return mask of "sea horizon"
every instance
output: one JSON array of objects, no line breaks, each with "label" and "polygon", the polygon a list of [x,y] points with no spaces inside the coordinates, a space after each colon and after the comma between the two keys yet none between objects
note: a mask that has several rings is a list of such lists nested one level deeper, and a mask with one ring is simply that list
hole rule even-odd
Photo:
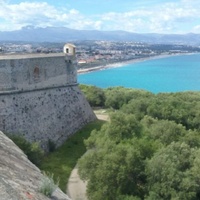
[{"label": "sea horizon", "polygon": [[121,86],[125,87],[145,90],[149,91],[153,93],[168,92],[200,91],[200,53],[195,54],[173,55],[167,55],[138,60],[128,63],[122,63],[106,68],[102,70],[92,71],[88,73],[78,74],[78,82],[81,84],[93,85],[102,88]]}]

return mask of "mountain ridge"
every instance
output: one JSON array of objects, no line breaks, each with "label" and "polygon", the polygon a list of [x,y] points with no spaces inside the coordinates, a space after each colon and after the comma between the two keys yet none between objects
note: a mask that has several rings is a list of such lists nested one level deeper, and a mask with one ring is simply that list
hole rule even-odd
[{"label": "mountain ridge", "polygon": [[64,27],[56,27],[36,28],[32,26],[26,26],[19,30],[11,31],[0,31],[0,41],[13,41],[36,42],[62,42],[78,40],[99,40],[122,41],[130,41],[137,42],[167,44],[177,44],[200,45],[200,34],[191,33],[183,34],[170,34],[148,33],[135,33],[124,31],[119,30],[111,31],[87,30],[80,30],[72,29]]}]

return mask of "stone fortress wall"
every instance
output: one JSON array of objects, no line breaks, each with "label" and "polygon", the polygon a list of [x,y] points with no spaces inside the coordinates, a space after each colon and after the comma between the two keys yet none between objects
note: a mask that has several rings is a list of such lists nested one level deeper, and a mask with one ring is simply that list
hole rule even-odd
[{"label": "stone fortress wall", "polygon": [[62,144],[69,136],[81,128],[86,124],[96,119],[96,118],[90,106],[78,87],[77,81],[76,62],[75,56],[70,53],[63,53],[61,54],[46,54],[20,55],[0,56],[0,130],[12,134],[21,134],[30,141],[38,141],[45,148],[49,140],[53,141],[58,146]]}]

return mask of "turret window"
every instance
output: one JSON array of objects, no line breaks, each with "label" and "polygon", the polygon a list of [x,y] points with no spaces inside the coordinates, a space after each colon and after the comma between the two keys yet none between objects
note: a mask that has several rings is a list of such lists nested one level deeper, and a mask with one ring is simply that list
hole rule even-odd
[{"label": "turret window", "polygon": [[39,79],[39,69],[40,68],[36,67],[35,66],[33,74],[35,82],[36,81]]}]

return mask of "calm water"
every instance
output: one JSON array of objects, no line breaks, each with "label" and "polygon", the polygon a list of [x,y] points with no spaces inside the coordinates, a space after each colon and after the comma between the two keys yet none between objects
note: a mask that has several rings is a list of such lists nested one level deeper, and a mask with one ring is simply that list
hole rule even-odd
[{"label": "calm water", "polygon": [[92,72],[78,75],[78,79],[79,83],[84,84],[94,85],[103,88],[114,86],[122,86],[131,88],[135,88],[148,90],[154,93],[162,92],[166,92],[191,91],[200,91],[200,54],[194,54],[192,55],[184,55],[158,59],[140,62],[139,63],[129,64],[122,67],[108,69],[106,70]]}]

